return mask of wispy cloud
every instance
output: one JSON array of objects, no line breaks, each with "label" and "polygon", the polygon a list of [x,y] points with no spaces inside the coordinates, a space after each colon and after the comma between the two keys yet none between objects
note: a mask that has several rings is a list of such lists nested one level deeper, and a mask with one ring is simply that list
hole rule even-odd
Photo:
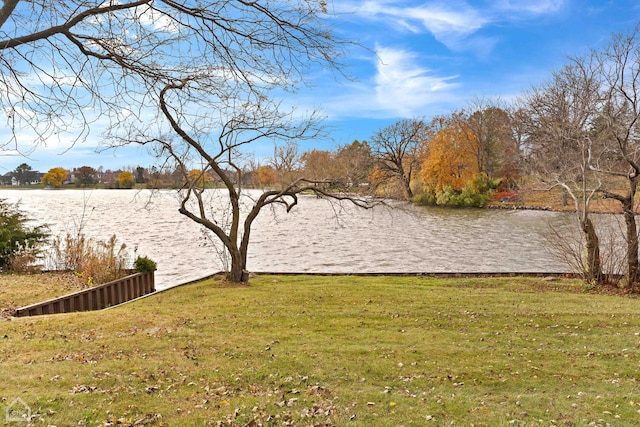
[{"label": "wispy cloud", "polygon": [[456,5],[440,3],[434,3],[417,6],[419,7],[397,8],[392,10],[392,15],[409,19],[419,22],[424,28],[433,33],[436,38],[444,38],[454,35],[462,36],[474,33],[485,25],[489,19],[474,8],[470,7],[465,3],[460,3]]},{"label": "wispy cloud", "polygon": [[453,0],[447,3],[438,1],[415,5],[407,5],[397,1],[377,0],[369,0],[359,3],[348,2],[340,4],[338,12],[356,14],[361,18],[383,22],[388,26],[399,31],[408,31],[415,34],[429,32],[442,43],[453,48],[459,40],[477,31],[489,22],[490,18],[464,2]]},{"label": "wispy cloud", "polygon": [[474,51],[481,55],[491,50],[496,43],[496,39],[485,36],[479,36],[478,32],[493,25],[524,19],[533,19],[557,13],[565,7],[566,0],[508,0],[488,1],[478,6],[476,2],[473,6],[464,0],[404,1],[373,0],[345,1],[335,6],[337,14],[355,15],[362,19],[382,23],[393,31],[404,31],[416,34],[429,33],[437,40],[448,48],[455,51]]},{"label": "wispy cloud", "polygon": [[513,13],[517,13],[527,15],[545,15],[554,14],[563,9],[565,6],[566,1],[562,0],[500,0],[495,6],[495,11],[505,11]]},{"label": "wispy cloud", "polygon": [[458,86],[452,81],[456,76],[443,77],[434,75],[430,70],[418,64],[416,55],[408,51],[378,46],[377,51],[379,58],[376,68],[375,85],[376,100],[378,105],[394,111],[401,116],[413,116],[426,105],[435,101],[442,101],[442,97]]},{"label": "wispy cloud", "polygon": [[429,106],[440,103],[449,103],[458,98],[456,90],[460,87],[454,75],[440,75],[421,62],[418,54],[407,50],[378,45],[376,49],[376,55],[370,59],[374,68],[370,77],[342,85],[335,91],[314,91],[306,100],[296,97],[296,104],[304,109],[313,103],[327,113],[329,119],[352,118],[357,117],[370,118],[414,117],[429,114]]}]

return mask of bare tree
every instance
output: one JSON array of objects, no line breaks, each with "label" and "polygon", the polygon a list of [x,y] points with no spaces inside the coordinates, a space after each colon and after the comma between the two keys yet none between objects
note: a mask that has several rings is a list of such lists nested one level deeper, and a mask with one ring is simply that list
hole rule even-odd
[{"label": "bare tree", "polygon": [[420,165],[419,152],[422,145],[427,143],[429,128],[422,119],[403,119],[375,133],[370,139],[371,151],[376,160],[378,169],[386,179],[396,180],[400,182],[404,191],[404,195],[407,200],[411,200],[413,196],[411,185],[412,178],[419,169]]},{"label": "bare tree", "polygon": [[[602,151],[600,135],[595,129],[601,98],[601,88],[597,65],[592,58],[573,58],[570,64],[553,73],[550,81],[529,91],[523,98],[524,104],[522,119],[526,120],[525,130],[533,151],[530,156],[534,161],[534,169],[541,181],[551,188],[560,187],[565,195],[570,196],[574,203],[578,224],[586,244],[586,259],[582,264],[585,281],[601,284],[604,280],[602,269],[599,239],[593,222],[590,215],[590,204],[595,195],[603,189],[601,180],[590,168],[592,157]],[[581,252],[572,258],[581,259]]]},{"label": "bare tree", "polygon": [[270,162],[271,165],[278,175],[280,182],[284,188],[285,187],[295,180],[297,172],[298,172],[301,166],[301,156],[299,153],[299,146],[297,142],[293,140],[287,140],[284,144],[274,146],[274,154]]},{"label": "bare tree", "polygon": [[25,145],[29,137],[36,143],[47,143],[63,134],[77,141],[86,138],[95,122],[106,120],[114,126],[107,129],[112,135],[121,131],[120,123],[135,118],[143,121],[149,118],[148,108],[157,104],[158,94],[165,84],[181,80],[194,74],[216,75],[223,90],[239,82],[257,94],[266,89],[276,87],[286,90],[296,86],[310,68],[319,63],[335,69],[344,44],[331,35],[319,16],[323,11],[322,5],[312,0],[295,0],[284,2],[201,0],[174,1],[142,0],[68,0],[63,2],[43,0],[3,1],[0,11],[0,107],[14,136],[1,146],[5,149],[16,149],[27,152],[34,147]]},{"label": "bare tree", "polygon": [[478,164],[479,172],[491,177],[500,177],[514,184],[519,174],[520,150],[514,134],[511,116],[500,100],[477,98],[469,104],[469,113],[463,118],[477,142],[475,155]]},{"label": "bare tree", "polygon": [[640,24],[628,34],[615,34],[608,46],[601,51],[593,51],[592,56],[598,63],[602,80],[604,85],[602,106],[598,123],[598,129],[606,139],[606,151],[592,161],[592,168],[616,182],[622,182],[624,188],[616,188],[612,186],[602,191],[605,197],[617,200],[621,205],[626,226],[627,258],[627,277],[630,288],[640,290],[640,271],[638,243],[638,230],[636,220],[635,198],[640,177]]},{"label": "bare tree", "polygon": [[[248,280],[247,257],[253,222],[264,207],[272,205],[283,205],[288,213],[299,202],[299,193],[310,192],[318,196],[340,201],[348,201],[364,208],[374,206],[370,200],[358,199],[332,191],[327,191],[325,181],[315,181],[299,178],[279,190],[266,190],[253,197],[243,189],[241,182],[233,179],[233,174],[242,170],[235,154],[245,146],[261,139],[271,140],[298,141],[315,136],[316,117],[310,117],[309,121],[299,122],[286,113],[282,113],[266,99],[257,104],[243,103],[242,108],[228,111],[228,119],[223,122],[218,132],[204,133],[195,131],[192,121],[187,121],[184,111],[190,111],[183,102],[176,107],[170,103],[179,101],[181,92],[187,91],[190,84],[197,85],[198,81],[169,84],[160,92],[160,104],[162,113],[170,125],[177,138],[155,138],[139,142],[158,144],[164,156],[171,158],[182,174],[185,184],[180,193],[180,207],[179,212],[209,230],[221,241],[228,252],[231,264],[227,279],[236,282]],[[202,173],[211,173],[222,181],[226,190],[226,194],[204,189],[200,180],[189,173],[189,165],[196,159],[204,165]],[[212,200],[218,200],[222,197],[228,198],[229,207],[220,211],[213,207]]]},{"label": "bare tree", "polygon": [[[318,136],[320,129],[316,112],[306,115],[283,109],[275,96],[296,90],[316,66],[341,73],[340,59],[347,43],[332,35],[321,16],[326,10],[325,3],[312,0],[295,0],[280,2],[205,0],[128,0],[50,2],[43,0],[3,3],[0,15],[1,82],[0,106],[6,111],[15,134],[26,124],[30,124],[41,142],[67,128],[78,126],[77,138],[85,137],[93,120],[107,118],[110,122],[106,136],[117,145],[135,142],[147,145],[155,151],[163,166],[176,169],[182,177],[179,212],[206,228],[222,242],[232,260],[228,279],[235,281],[246,280],[246,260],[252,223],[263,207],[282,204],[289,212],[298,202],[298,193],[306,191],[340,200],[348,198],[324,190],[324,183],[297,179],[277,191],[265,191],[243,208],[246,146],[259,140],[280,141],[287,147],[298,141]],[[221,217],[215,217],[214,198],[223,195],[201,188],[207,174],[224,184],[228,208]],[[360,206],[370,206],[366,201],[349,199]]]}]

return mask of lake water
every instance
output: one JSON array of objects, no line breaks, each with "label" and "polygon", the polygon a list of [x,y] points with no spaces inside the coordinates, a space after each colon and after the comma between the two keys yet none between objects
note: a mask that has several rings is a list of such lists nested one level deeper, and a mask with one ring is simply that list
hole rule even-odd
[{"label": "lake water", "polygon": [[[311,196],[302,196],[299,204],[288,215],[282,210],[266,210],[260,214],[253,229],[248,260],[249,271],[280,272],[324,272],[339,273],[362,272],[568,272],[570,268],[547,251],[544,236],[551,222],[565,227],[573,220],[571,215],[544,211],[433,208],[399,204],[393,209],[387,207],[365,210],[346,205],[338,206]],[[170,191],[154,193],[144,190],[11,190],[0,190],[0,197],[10,202],[20,202],[21,210],[38,223],[47,223],[54,234],[69,232],[76,233],[80,227],[87,236],[106,239],[113,234],[132,251],[137,247],[137,254],[149,256],[159,264],[156,274],[157,288],[163,289],[222,270],[222,264],[214,249],[204,244],[199,226],[180,214],[175,193]]]}]

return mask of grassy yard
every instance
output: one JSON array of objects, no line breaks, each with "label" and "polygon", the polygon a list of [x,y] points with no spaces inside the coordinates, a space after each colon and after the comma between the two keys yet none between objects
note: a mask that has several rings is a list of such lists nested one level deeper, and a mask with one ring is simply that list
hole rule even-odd
[{"label": "grassy yard", "polygon": [[360,277],[260,276],[247,287],[232,287],[212,280],[179,287],[127,305],[100,312],[13,319],[0,321],[1,417],[17,397],[31,408],[32,422],[14,425],[54,426],[432,426],[640,426],[640,300],[631,297],[585,294],[576,281],[545,282],[539,279],[439,279],[412,277]]}]

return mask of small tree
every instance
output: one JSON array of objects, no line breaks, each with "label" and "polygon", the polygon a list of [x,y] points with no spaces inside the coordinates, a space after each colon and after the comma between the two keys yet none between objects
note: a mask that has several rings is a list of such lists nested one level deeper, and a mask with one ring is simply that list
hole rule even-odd
[{"label": "small tree", "polygon": [[67,179],[68,175],[68,171],[60,167],[56,167],[49,170],[43,177],[42,181],[43,185],[48,186],[55,188],[61,188]]}]

